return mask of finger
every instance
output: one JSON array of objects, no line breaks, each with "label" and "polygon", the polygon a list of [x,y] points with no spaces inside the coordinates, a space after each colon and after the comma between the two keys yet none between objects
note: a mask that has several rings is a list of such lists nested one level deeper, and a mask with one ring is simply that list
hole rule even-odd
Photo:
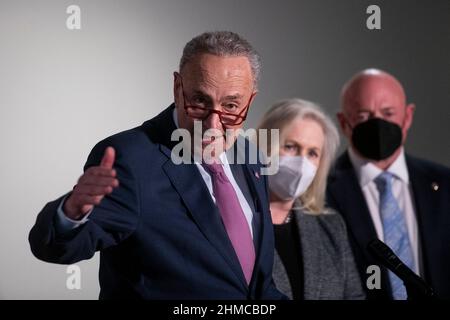
[{"label": "finger", "polygon": [[79,194],[74,197],[74,204],[78,207],[80,208],[84,206],[91,205],[99,205],[101,201],[103,198],[103,196],[93,196],[85,194]]},{"label": "finger", "polygon": [[110,177],[104,177],[88,175],[84,175],[80,177],[78,184],[81,185],[87,185],[106,186],[116,187],[120,184],[119,183],[118,179]]},{"label": "finger", "polygon": [[116,175],[116,170],[114,169],[104,168],[100,166],[92,166],[94,167],[90,167],[85,171],[84,175],[85,174],[100,176],[104,176],[115,177]]},{"label": "finger", "polygon": [[89,185],[80,185],[76,190],[77,194],[85,194],[93,196],[101,195],[102,196],[109,194],[113,191],[113,187],[111,186],[107,186]]},{"label": "finger", "polygon": [[104,168],[111,169],[112,169],[114,163],[115,157],[115,151],[113,147],[107,147],[102,158],[100,166]]}]

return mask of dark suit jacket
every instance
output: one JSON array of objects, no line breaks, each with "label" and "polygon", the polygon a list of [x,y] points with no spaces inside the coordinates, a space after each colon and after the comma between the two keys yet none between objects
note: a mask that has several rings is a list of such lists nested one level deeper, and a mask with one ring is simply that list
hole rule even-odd
[{"label": "dark suit jacket", "polygon": [[96,206],[89,217],[89,221],[80,227],[62,235],[56,232],[54,221],[61,198],[47,204],[39,214],[36,223],[30,232],[29,240],[33,254],[38,258],[53,263],[70,264],[92,257],[96,251],[100,251],[100,298],[187,299],[278,299],[283,296],[275,289],[272,278],[273,255],[274,247],[273,232],[269,209],[266,176],[258,175],[261,164],[231,165],[233,173],[254,212],[254,239],[256,251],[256,262],[251,284],[247,285],[237,257],[223,225],[219,213],[195,164],[175,165],[171,160],[171,150],[178,142],[171,142],[171,133],[176,128],[172,118],[173,104],[159,115],[136,128],[112,136],[95,145],[84,168],[98,165],[107,146],[113,146],[117,152],[114,167],[117,171],[120,186],[102,200],[101,204]]},{"label": "dark suit jacket", "polygon": [[[357,300],[364,299],[365,295],[349,244],[346,226],[341,216],[333,212],[316,215],[308,214],[300,210],[294,210],[294,218],[297,225],[300,238],[301,257],[303,265],[303,299],[308,300]],[[276,250],[275,252],[273,276],[277,288],[283,293],[292,299],[293,294],[286,269]]]},{"label": "dark suit jacket", "polygon": [[[450,298],[450,169],[440,165],[406,155],[406,161],[413,193],[413,200],[415,204],[422,264],[422,273],[425,281],[433,287],[439,298]],[[378,238],[363,194],[358,182],[357,177],[347,153],[343,153],[338,160],[329,180],[327,192],[328,205],[334,208],[343,215],[347,224],[352,247],[361,277],[364,286],[368,276],[366,272],[367,265],[377,264],[366,249],[368,242],[373,239]],[[382,269],[382,277],[381,290],[367,290],[368,299],[391,299],[390,288],[386,270]],[[433,186],[438,186],[437,191]]]}]

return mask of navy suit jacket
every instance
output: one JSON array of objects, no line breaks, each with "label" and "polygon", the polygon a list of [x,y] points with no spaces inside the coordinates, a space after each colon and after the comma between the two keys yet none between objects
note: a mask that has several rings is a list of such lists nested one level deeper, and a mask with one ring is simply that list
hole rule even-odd
[{"label": "navy suit jacket", "polygon": [[[413,200],[415,205],[422,264],[422,272],[424,280],[433,287],[438,298],[450,299],[450,169],[434,163],[406,155],[406,161],[413,193]],[[391,299],[390,288],[386,270],[382,268],[381,289],[368,290],[365,285],[368,277],[366,270],[368,266],[378,264],[367,250],[367,245],[370,240],[378,238],[366,202],[347,152],[340,156],[329,179],[327,193],[328,205],[340,212],[346,221],[348,227],[350,240],[363,285],[366,289],[368,299]],[[438,186],[437,190],[432,186]]]},{"label": "navy suit jacket", "polygon": [[166,299],[279,299],[284,297],[275,289],[272,278],[274,243],[268,200],[267,177],[259,175],[261,164],[231,165],[232,171],[254,213],[253,229],[256,252],[256,261],[251,284],[247,285],[237,257],[223,225],[217,208],[196,166],[187,164],[177,165],[171,161],[171,150],[178,142],[171,141],[172,130],[176,129],[172,116],[174,104],[155,117],[133,129],[112,136],[95,145],[84,168],[99,164],[106,147],[113,146],[117,152],[114,167],[117,171],[120,186],[102,200],[101,204],[94,208],[87,223],[67,233],[57,234],[55,227],[55,216],[62,197],[45,205],[29,235],[29,240],[33,254],[38,258],[52,263],[71,264],[92,257],[96,251],[100,251],[100,263],[99,278],[101,290],[100,299],[121,298]]}]

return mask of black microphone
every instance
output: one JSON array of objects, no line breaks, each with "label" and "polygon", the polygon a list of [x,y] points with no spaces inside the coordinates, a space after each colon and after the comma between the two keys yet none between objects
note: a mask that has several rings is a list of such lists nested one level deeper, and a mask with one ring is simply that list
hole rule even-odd
[{"label": "black microphone", "polygon": [[398,258],[390,247],[378,239],[371,240],[367,247],[370,252],[378,262],[398,276],[403,282],[406,288],[408,296],[408,300],[423,299],[435,298],[435,294],[433,290],[421,277],[416,274]]}]

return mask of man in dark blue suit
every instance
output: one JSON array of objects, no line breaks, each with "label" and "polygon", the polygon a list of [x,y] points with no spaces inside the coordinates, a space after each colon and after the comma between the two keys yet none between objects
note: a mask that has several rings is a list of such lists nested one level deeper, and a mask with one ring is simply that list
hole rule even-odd
[{"label": "man in dark blue suit", "polygon": [[[343,214],[348,226],[352,246],[363,284],[372,273],[367,273],[367,266],[378,264],[367,249],[367,245],[372,239],[379,238],[389,245],[400,259],[434,288],[438,297],[450,299],[450,169],[405,154],[403,146],[413,120],[414,104],[406,104],[406,98],[402,84],[390,74],[379,70],[369,69],[356,74],[344,87],[342,92],[341,111],[338,116],[341,129],[350,142],[349,148],[337,161],[334,171],[330,176],[327,193],[328,204]],[[381,289],[367,289],[368,299],[406,299],[406,290],[401,281],[392,273],[382,269],[381,276]]]},{"label": "man in dark blue suit", "polygon": [[[259,57],[249,43],[233,32],[214,32],[199,35],[185,45],[179,71],[174,73],[174,103],[154,118],[133,129],[109,137],[97,144],[90,154],[85,166],[85,171],[72,191],[43,207],[29,236],[32,252],[38,258],[48,262],[70,264],[92,257],[96,251],[100,251],[100,298],[177,299],[278,299],[283,297],[273,285],[272,272],[274,243],[269,210],[266,176],[260,175],[261,163],[256,163],[234,164],[224,150],[237,150],[236,133],[243,125],[249,107],[255,95],[259,69]],[[173,152],[179,144],[171,138],[177,128],[190,136],[181,146],[195,145],[194,132],[198,123],[202,134],[211,130],[219,134],[203,135],[198,145]],[[199,162],[176,164],[177,154],[189,160],[200,153],[201,160],[209,159],[212,164]],[[249,145],[244,143],[244,153],[249,151]]]}]

